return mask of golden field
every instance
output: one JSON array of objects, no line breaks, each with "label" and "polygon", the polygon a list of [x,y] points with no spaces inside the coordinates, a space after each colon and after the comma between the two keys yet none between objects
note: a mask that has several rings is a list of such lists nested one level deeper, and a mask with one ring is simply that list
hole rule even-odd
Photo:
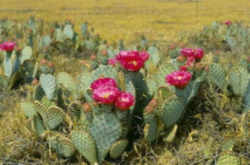
[{"label": "golden field", "polygon": [[101,36],[108,40],[114,40],[123,39],[127,41],[132,39],[139,34],[144,34],[148,37],[155,40],[162,40],[169,39],[174,40],[178,33],[182,31],[195,31],[199,29],[204,25],[209,24],[214,21],[223,21],[227,20],[249,22],[250,18],[250,5],[249,0],[0,0],[0,18],[11,18],[9,19],[23,20],[27,19],[30,15],[34,15],[40,18],[43,18],[48,21],[59,21],[69,19],[77,24],[81,24],[85,21],[89,22],[90,26],[94,27],[97,33],[101,34]]}]

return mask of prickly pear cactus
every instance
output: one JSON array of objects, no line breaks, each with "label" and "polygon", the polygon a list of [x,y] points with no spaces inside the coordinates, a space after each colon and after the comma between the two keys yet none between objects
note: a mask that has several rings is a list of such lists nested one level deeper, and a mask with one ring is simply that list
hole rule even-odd
[{"label": "prickly pear cactus", "polygon": [[89,133],[81,130],[75,130],[71,132],[71,138],[72,142],[79,153],[91,163],[89,164],[93,164],[92,165],[98,162],[97,158],[97,154],[95,142],[94,140]]},{"label": "prickly pear cactus", "polygon": [[64,86],[62,87],[64,87],[70,91],[76,92],[77,88],[76,84],[72,76],[71,77],[68,73],[64,72],[59,72],[61,73],[58,73],[56,77],[56,81],[58,85],[60,84]]},{"label": "prickly pear cactus", "polygon": [[113,143],[119,139],[121,137],[122,133],[122,128],[121,124],[114,114],[110,113],[101,113],[103,114],[96,115],[93,119],[92,123],[90,126],[90,132],[92,136],[95,140],[96,145],[97,149],[98,161],[101,162],[104,160],[110,149]]},{"label": "prickly pear cactus", "polygon": [[123,152],[126,148],[128,144],[128,140],[120,140],[116,142],[111,146],[110,153],[110,157],[114,159],[117,159]]},{"label": "prickly pear cactus", "polygon": [[218,64],[214,63],[209,66],[208,79],[210,82],[214,84],[218,87],[223,90],[224,89],[227,87],[226,76],[225,70]]},{"label": "prickly pear cactus", "polygon": [[25,63],[23,62],[32,58],[32,48],[29,46],[25,46],[27,47],[24,47],[21,53],[21,54],[20,60],[21,64]]},{"label": "prickly pear cactus", "polygon": [[244,110],[243,111],[245,112],[250,111],[250,83],[249,81],[247,90],[244,96],[244,102],[243,100],[244,104]]},{"label": "prickly pear cactus", "polygon": [[25,115],[29,118],[31,118],[35,116],[36,115],[37,115],[35,108],[35,105],[33,103],[29,102],[22,102],[20,105],[22,110],[23,110]]},{"label": "prickly pear cactus", "polygon": [[185,108],[185,105],[183,100],[176,98],[170,100],[166,100],[164,104],[162,106],[161,110],[162,116],[160,116],[166,127],[169,127],[176,123],[180,118],[184,112]]},{"label": "prickly pear cactus", "polygon": [[74,32],[72,28],[72,25],[68,24],[66,24],[63,31],[64,34],[66,39],[68,39],[72,40],[74,36]]},{"label": "prickly pear cactus", "polygon": [[75,148],[70,139],[69,139],[63,135],[58,133],[56,133],[53,137],[53,135],[47,138],[48,142],[48,143],[50,147],[54,150],[60,155],[66,158],[72,157],[75,152]]},{"label": "prickly pear cactus", "polygon": [[55,129],[63,122],[65,118],[65,114],[63,110],[62,109],[58,107],[53,105],[48,107],[47,108],[46,104],[42,104],[37,101],[35,101],[35,107],[36,111],[40,114],[43,120],[44,125],[49,129]]},{"label": "prickly pear cactus", "polygon": [[32,127],[34,131],[35,131],[38,136],[42,135],[45,131],[46,130],[42,120],[40,116],[39,115],[35,115],[33,118],[32,123]]},{"label": "prickly pear cactus", "polygon": [[5,54],[3,63],[4,67],[4,72],[6,77],[7,76],[9,78],[17,71],[20,65],[20,60],[18,56],[13,52],[10,57],[6,52]]},{"label": "prickly pear cactus", "polygon": [[245,68],[241,67],[237,66],[239,67],[236,67],[232,68],[232,70],[229,75],[229,84],[232,88],[233,92],[235,95],[243,97],[247,90],[248,84],[250,77],[247,70]]},{"label": "prickly pear cactus", "polygon": [[149,60],[147,60],[147,63],[146,61],[145,66],[148,71],[152,70],[156,68],[160,62],[160,53],[158,48],[153,46],[149,47],[147,51],[150,55]]},{"label": "prickly pear cactus", "polygon": [[144,113],[144,120],[145,124],[144,129],[144,137],[147,141],[151,143],[152,142],[156,140],[158,136],[158,122],[155,114],[153,113]]},{"label": "prickly pear cactus", "polygon": [[56,87],[56,80],[54,76],[50,74],[41,74],[40,78],[40,82],[41,86],[49,100],[53,99],[54,95],[55,95]]}]

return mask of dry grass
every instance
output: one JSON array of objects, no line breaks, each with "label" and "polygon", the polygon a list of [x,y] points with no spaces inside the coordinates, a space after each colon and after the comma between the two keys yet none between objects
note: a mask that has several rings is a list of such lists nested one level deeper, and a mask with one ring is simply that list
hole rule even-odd
[{"label": "dry grass", "polygon": [[44,18],[48,21],[61,21],[67,19],[69,19],[78,24],[82,24],[84,21],[88,21],[92,27],[96,28],[96,32],[101,34],[106,40],[116,40],[120,39],[131,40],[137,35],[143,33],[152,39],[157,40],[163,40],[168,39],[175,40],[178,32],[187,31],[197,31],[204,25],[209,24],[214,21],[224,21],[229,19],[235,21],[249,22],[250,19],[249,14],[250,4],[248,0],[164,0],[123,0],[121,1],[113,0],[41,0],[1,0],[0,13],[0,18],[8,17],[8,18],[20,20],[26,20],[31,15]]}]

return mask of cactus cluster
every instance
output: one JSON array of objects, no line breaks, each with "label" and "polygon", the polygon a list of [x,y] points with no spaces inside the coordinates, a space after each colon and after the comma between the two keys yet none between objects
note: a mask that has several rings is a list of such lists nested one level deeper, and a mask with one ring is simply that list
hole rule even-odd
[{"label": "cactus cluster", "polygon": [[[57,24],[51,25],[51,31],[46,35],[42,27],[43,23],[31,18],[23,29],[28,31],[25,43],[19,43],[22,49],[14,49],[13,45],[4,44],[0,47],[2,51],[4,75],[0,75],[0,86],[14,87],[17,81],[24,78],[26,82],[32,82],[32,88],[28,93],[28,97],[20,105],[24,113],[30,120],[30,128],[41,138],[45,138],[49,148],[62,157],[69,158],[79,155],[83,157],[91,164],[103,163],[107,157],[114,159],[118,159],[135,139],[137,134],[137,127],[143,129],[145,141],[151,144],[164,136],[167,142],[172,142],[179,127],[180,122],[193,99],[199,96],[199,90],[202,85],[208,85],[213,87],[219,92],[231,98],[240,98],[243,104],[242,112],[249,112],[250,106],[250,76],[247,65],[237,65],[233,67],[217,62],[221,59],[217,57],[209,61],[209,54],[200,48],[171,48],[166,58],[156,45],[150,45],[144,37],[139,44],[131,47],[125,46],[122,41],[113,45],[109,44],[89,29],[87,22],[82,25],[81,34],[75,32],[73,24],[68,21],[63,24]],[[61,55],[81,59],[82,68],[78,70],[81,73],[73,77],[67,72],[56,72],[52,60],[52,56],[62,56]],[[219,42],[225,41],[232,50],[236,41],[232,39],[233,34],[242,32],[235,31],[229,22],[227,26],[214,24],[211,28],[214,32],[218,26],[223,35],[218,37]],[[225,159],[233,162],[237,161],[234,156],[224,155],[219,158],[218,162],[224,163]],[[6,34],[10,25],[3,28],[3,38],[7,39]],[[23,34],[17,31],[17,38],[22,38]],[[205,45],[206,41],[201,40],[199,45]],[[210,34],[210,29],[204,35]]]}]

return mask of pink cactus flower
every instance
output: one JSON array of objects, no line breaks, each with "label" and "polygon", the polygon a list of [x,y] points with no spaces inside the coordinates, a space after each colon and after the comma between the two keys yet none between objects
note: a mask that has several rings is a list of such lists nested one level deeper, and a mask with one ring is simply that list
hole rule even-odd
[{"label": "pink cactus flower", "polygon": [[104,87],[100,87],[94,90],[93,93],[92,98],[97,102],[103,104],[113,104],[119,95],[120,93],[119,89],[115,87],[103,86]]},{"label": "pink cactus flower", "polygon": [[101,87],[113,87],[117,88],[117,84],[115,80],[111,78],[105,77],[107,78],[100,78],[96,80],[91,83],[91,89],[93,90],[97,89]]},{"label": "pink cactus flower", "polygon": [[187,66],[185,65],[181,66],[179,68],[180,71],[187,71]]},{"label": "pink cactus flower", "polygon": [[229,20],[228,20],[224,22],[226,23],[225,24],[228,26],[229,26],[233,23]]},{"label": "pink cactus flower", "polygon": [[203,58],[204,54],[204,52],[202,48],[197,48],[199,49],[194,49],[193,55],[196,60],[199,60]]},{"label": "pink cactus flower", "polygon": [[144,65],[144,64],[149,57],[149,54],[144,52],[134,51],[121,51],[116,57],[116,58],[119,62],[122,67],[127,70],[130,71],[136,72],[140,70]]},{"label": "pink cactus flower", "polygon": [[9,52],[13,51],[16,45],[16,43],[14,42],[5,42],[0,45],[0,49],[4,51]]},{"label": "pink cactus flower", "polygon": [[183,56],[188,57],[192,57],[193,55],[193,49],[191,48],[183,48],[183,50],[182,48],[180,52]]},{"label": "pink cactus flower", "polygon": [[116,58],[112,58],[108,60],[108,64],[114,66],[116,65],[118,61],[117,60]]},{"label": "pink cactus flower", "polygon": [[203,58],[204,54],[204,52],[202,48],[195,49],[189,48],[184,48],[182,49],[181,49],[180,53],[184,56],[188,58],[191,57],[196,58],[194,59],[199,60]]},{"label": "pink cactus flower", "polygon": [[140,55],[144,62],[146,62],[149,58],[150,55],[148,55],[150,54],[145,51],[141,51],[143,52],[140,52]]},{"label": "pink cactus flower", "polygon": [[186,66],[191,67],[189,66],[193,66],[195,62],[195,58],[191,56],[192,57],[188,57],[186,62]]},{"label": "pink cactus flower", "polygon": [[121,92],[119,96],[117,98],[115,102],[115,104],[116,108],[117,108],[122,111],[129,110],[130,107],[134,104],[135,100],[134,96],[131,94],[127,92]]},{"label": "pink cactus flower", "polygon": [[187,86],[192,77],[192,74],[186,71],[174,71],[176,72],[172,72],[172,73],[167,75],[165,79],[167,83],[176,87],[176,88],[183,89]]}]

